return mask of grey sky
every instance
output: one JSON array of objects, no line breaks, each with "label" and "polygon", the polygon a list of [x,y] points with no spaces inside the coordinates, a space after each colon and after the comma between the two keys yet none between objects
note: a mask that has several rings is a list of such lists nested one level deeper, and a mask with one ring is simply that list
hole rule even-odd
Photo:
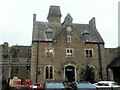
[{"label": "grey sky", "polygon": [[88,24],[89,20],[93,17],[97,18],[96,19],[96,26],[98,30],[105,42],[105,47],[110,48],[119,46],[118,45],[118,1],[120,0],[2,0],[0,4],[0,12],[1,10],[0,19],[0,44],[4,43],[2,42],[7,42],[11,45],[17,45],[15,44],[22,45],[31,45],[32,36],[33,20],[33,13],[36,13],[37,15],[37,20],[40,21],[46,21],[47,16],[48,14],[49,6],[52,5],[59,5],[61,9],[62,17],[62,23],[67,13],[70,13],[73,18],[73,23]]}]

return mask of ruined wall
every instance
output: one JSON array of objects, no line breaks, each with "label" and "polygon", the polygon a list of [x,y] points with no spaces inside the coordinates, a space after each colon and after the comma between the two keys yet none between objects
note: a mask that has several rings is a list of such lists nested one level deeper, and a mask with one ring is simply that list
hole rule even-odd
[{"label": "ruined wall", "polygon": [[[2,78],[3,82],[5,79],[8,83],[10,79],[16,76],[21,79],[22,79],[22,83],[25,84],[25,79],[30,78],[30,68],[31,52],[31,46],[13,46],[11,47],[7,46],[7,53],[5,47],[5,46],[2,45],[2,51],[1,56],[6,55],[9,57],[2,57],[2,64],[0,64],[0,65],[2,68]],[[6,52],[5,54],[2,52]]]}]

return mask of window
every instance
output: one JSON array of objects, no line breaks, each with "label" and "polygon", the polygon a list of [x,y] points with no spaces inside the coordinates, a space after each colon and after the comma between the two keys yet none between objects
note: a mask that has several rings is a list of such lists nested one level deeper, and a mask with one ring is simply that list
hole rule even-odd
[{"label": "window", "polygon": [[53,37],[53,32],[50,28],[45,32],[46,40],[51,41]]},{"label": "window", "polygon": [[18,48],[18,53],[20,51]]},{"label": "window", "polygon": [[87,30],[84,30],[84,32],[82,34],[85,39],[85,41],[91,41],[90,34],[91,33]]},{"label": "window", "polygon": [[92,49],[88,49],[84,51],[86,52],[85,53],[86,57],[93,57],[93,50]]},{"label": "window", "polygon": [[7,55],[2,55],[2,58],[6,59],[7,57]]},{"label": "window", "polygon": [[46,32],[46,39],[52,39],[52,32]]},{"label": "window", "polygon": [[18,74],[18,68],[16,68],[16,74]]},{"label": "window", "polygon": [[54,57],[54,50],[52,49],[46,49],[45,53],[46,55],[46,57]]},{"label": "window", "polygon": [[45,79],[53,79],[53,71],[54,73],[53,66],[51,65],[47,65],[45,68]]},{"label": "window", "polygon": [[71,48],[66,48],[66,56],[73,56],[73,49]]},{"label": "window", "polygon": [[27,49],[28,52],[31,50]]},{"label": "window", "polygon": [[28,58],[27,61],[28,62],[31,60]]},{"label": "window", "polygon": [[67,36],[67,42],[71,42],[71,36]]},{"label": "window", "polygon": [[26,66],[27,71],[30,71],[30,66]]}]

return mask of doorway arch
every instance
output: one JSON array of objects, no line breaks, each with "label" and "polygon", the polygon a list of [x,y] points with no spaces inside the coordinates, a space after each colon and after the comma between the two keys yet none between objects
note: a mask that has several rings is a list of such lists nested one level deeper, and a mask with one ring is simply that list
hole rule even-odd
[{"label": "doorway arch", "polygon": [[69,81],[67,82],[72,82],[76,81],[76,70],[75,66],[71,65],[67,65],[66,67],[65,65],[64,71],[65,79]]}]

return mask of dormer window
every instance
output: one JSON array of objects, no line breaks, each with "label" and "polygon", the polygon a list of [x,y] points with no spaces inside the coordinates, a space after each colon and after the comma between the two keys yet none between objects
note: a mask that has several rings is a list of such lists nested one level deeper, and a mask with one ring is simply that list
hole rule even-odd
[{"label": "dormer window", "polygon": [[68,13],[66,17],[65,18],[65,23],[67,24],[71,24],[73,19],[69,13]]},{"label": "dormer window", "polygon": [[91,40],[90,37],[90,32],[88,30],[84,30],[84,32],[82,34],[86,41],[90,41]]},{"label": "dormer window", "polygon": [[53,37],[53,32],[50,28],[45,32],[46,38],[47,41],[51,41]]},{"label": "dormer window", "polygon": [[46,32],[46,39],[52,39],[52,34],[54,33],[50,32]]}]

